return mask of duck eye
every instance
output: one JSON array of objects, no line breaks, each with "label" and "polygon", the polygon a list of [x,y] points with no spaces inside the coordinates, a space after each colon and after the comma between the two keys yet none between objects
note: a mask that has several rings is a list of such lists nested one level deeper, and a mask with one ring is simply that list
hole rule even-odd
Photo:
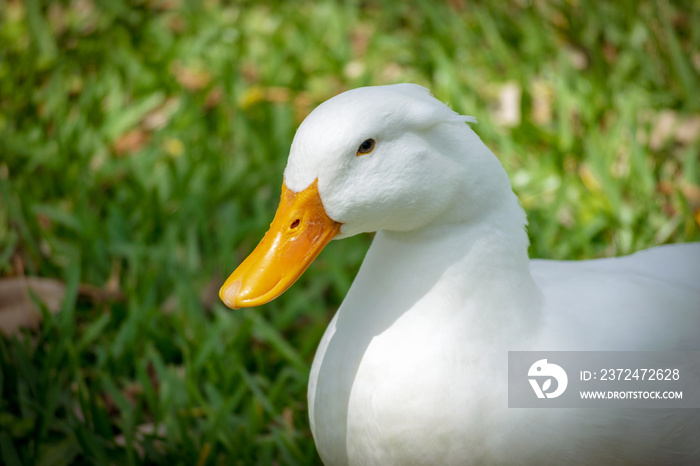
[{"label": "duck eye", "polygon": [[361,143],[357,151],[357,156],[358,156],[369,153],[374,149],[375,143],[374,139],[367,139]]}]

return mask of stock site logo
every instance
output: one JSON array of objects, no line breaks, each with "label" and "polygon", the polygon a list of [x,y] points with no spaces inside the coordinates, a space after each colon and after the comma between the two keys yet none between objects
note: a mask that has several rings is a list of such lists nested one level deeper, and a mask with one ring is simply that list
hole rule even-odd
[{"label": "stock site logo", "polygon": [[[567,374],[561,366],[554,364],[548,363],[546,359],[542,359],[535,362],[530,368],[528,372],[529,382],[538,398],[555,398],[561,395],[566,389],[568,382]],[[553,379],[557,381],[555,389],[550,391]]]}]

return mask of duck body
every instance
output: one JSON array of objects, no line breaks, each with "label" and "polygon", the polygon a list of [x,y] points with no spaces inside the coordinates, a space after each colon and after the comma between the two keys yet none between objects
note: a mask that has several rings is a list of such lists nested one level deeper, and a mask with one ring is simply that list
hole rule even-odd
[{"label": "duck body", "polygon": [[[312,428],[323,464],[694,464],[700,456],[700,410],[626,409],[516,409],[507,407],[507,352],[514,350],[580,350],[584,351],[697,350],[700,307],[688,303],[688,292],[700,303],[700,287],[682,282],[700,273],[700,249],[695,244],[660,247],[622,258],[576,262],[530,261],[532,282],[520,285],[520,292],[509,293],[507,284],[499,292],[503,320],[495,326],[496,316],[483,323],[482,307],[475,303],[472,309],[444,291],[453,288],[447,273],[427,291],[412,287],[422,297],[422,305],[414,305],[405,312],[398,311],[388,320],[373,318],[388,315],[371,306],[386,306],[386,301],[368,302],[379,293],[391,302],[415,302],[402,293],[393,300],[387,297],[386,272],[402,273],[416,277],[421,270],[410,270],[383,255],[386,238],[378,234],[346,299],[325,333],[313,364],[308,395]],[[657,270],[661,265],[679,272],[678,280]],[[696,259],[694,267],[678,270],[678,262],[688,264],[687,257]],[[529,294],[526,305],[513,298]],[[621,291],[612,300],[609,286]],[[665,302],[666,313],[658,313],[660,302]],[[595,288],[599,293],[580,293]],[[662,295],[658,286],[667,287]],[[411,260],[410,254],[398,256]],[[474,312],[468,319],[463,313]],[[525,314],[532,320],[518,318]]]},{"label": "duck body", "polygon": [[[589,351],[700,351],[700,260],[700,244],[664,246],[625,257],[576,262],[529,260],[527,252],[526,216],[499,161],[462,118],[415,84],[355,89],[339,95],[318,107],[302,124],[294,140],[284,178],[283,202],[286,190],[316,199],[336,239],[367,231],[378,231],[348,294],[324,334],[311,369],[308,396],[311,429],[324,465],[538,464],[700,464],[700,409],[508,409],[507,383],[508,351],[584,350]],[[258,303],[256,296],[271,296],[270,285],[256,288],[260,271],[277,267],[276,258],[288,255],[285,248],[300,244],[297,226],[321,222],[293,210],[289,217],[279,213],[262,243],[225,283],[220,295],[229,308]],[[279,275],[298,276],[296,269]]]}]

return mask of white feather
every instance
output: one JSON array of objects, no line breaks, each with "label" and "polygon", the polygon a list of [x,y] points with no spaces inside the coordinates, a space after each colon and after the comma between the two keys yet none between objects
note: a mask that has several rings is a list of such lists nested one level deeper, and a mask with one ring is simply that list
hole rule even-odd
[{"label": "white feather", "polygon": [[[322,104],[304,121],[295,137],[285,175],[285,184],[297,192],[318,179],[319,192],[328,215],[342,224],[341,237],[367,231],[379,231],[346,298],[327,329],[313,363],[308,392],[311,426],[321,457],[326,465],[492,464],[700,464],[700,410],[618,409],[508,409],[506,389],[507,350],[700,350],[700,244],[664,246],[626,257],[578,262],[530,261],[527,255],[526,217],[498,160],[465,122],[475,123],[475,118],[459,116],[417,85],[398,85],[351,90]],[[373,153],[357,157],[357,146],[368,137],[377,140]]]}]

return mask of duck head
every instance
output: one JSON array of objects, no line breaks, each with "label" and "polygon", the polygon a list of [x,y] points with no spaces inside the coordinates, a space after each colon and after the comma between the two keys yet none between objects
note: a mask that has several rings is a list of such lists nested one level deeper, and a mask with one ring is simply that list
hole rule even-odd
[{"label": "duck head", "polygon": [[416,230],[429,224],[460,199],[457,193],[465,183],[478,184],[478,171],[471,173],[464,161],[464,146],[481,142],[464,122],[475,122],[473,118],[459,115],[433,97],[427,89],[412,83],[355,89],[336,96],[317,107],[302,123],[294,138],[285,172],[280,205],[269,230],[256,248],[230,276],[220,290],[220,298],[230,308],[259,306],[275,298],[292,285],[331,239],[351,236],[363,232],[384,230],[395,231]]}]

